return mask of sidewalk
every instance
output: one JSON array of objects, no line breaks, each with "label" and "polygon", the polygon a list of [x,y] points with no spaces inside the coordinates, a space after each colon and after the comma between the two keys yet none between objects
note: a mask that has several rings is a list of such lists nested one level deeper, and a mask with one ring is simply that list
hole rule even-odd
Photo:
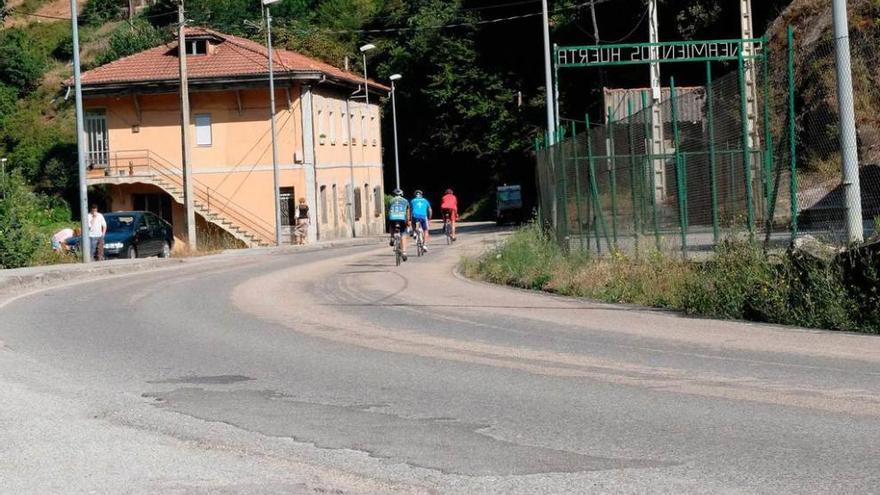
[{"label": "sidewalk", "polygon": [[177,264],[201,262],[242,256],[281,255],[309,252],[327,249],[373,245],[380,246],[384,236],[371,236],[352,239],[331,240],[305,245],[287,245],[275,247],[228,250],[219,253],[202,256],[163,259],[159,258],[125,259],[110,260],[86,264],[77,263],[41,266],[4,270],[0,270],[0,301],[10,292],[60,284],[66,282],[146,271],[173,266]]}]

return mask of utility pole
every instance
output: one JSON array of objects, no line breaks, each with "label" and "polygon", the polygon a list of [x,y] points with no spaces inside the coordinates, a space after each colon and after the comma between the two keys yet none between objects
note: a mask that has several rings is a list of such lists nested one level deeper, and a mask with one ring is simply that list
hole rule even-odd
[{"label": "utility pole", "polygon": [[[757,93],[756,69],[755,64],[756,48],[753,43],[742,43],[741,47],[745,64],[745,71],[744,76],[746,84],[746,93],[748,120],[749,148],[753,150],[760,149],[761,139],[758,121],[760,114]],[[753,21],[751,0],[740,0],[741,28],[741,39],[754,39]]]},{"label": "utility pole", "polygon": [[349,150],[350,192],[346,197],[350,221],[352,238],[357,238],[356,231],[355,207],[354,203],[355,195],[354,160],[353,155],[352,135],[350,107],[350,95],[345,98],[345,117],[347,128],[347,134],[346,139]]},{"label": "utility pole", "polygon": [[657,0],[649,0],[648,4],[649,34],[649,42],[653,44],[650,49],[651,62],[650,67],[651,101],[651,154],[656,157],[653,161],[653,169],[655,189],[654,194],[655,202],[661,202],[665,200],[666,194],[666,171],[664,153],[664,128],[662,112],[662,85],[659,58],[659,47],[655,45],[659,42],[659,27],[657,7]]},{"label": "utility pole", "polygon": [[[270,5],[280,0],[263,0],[262,4],[265,6],[267,33],[268,65],[269,73],[270,111],[273,176],[273,194],[275,205],[275,238],[276,246],[280,246],[282,239],[281,229],[280,181],[280,176],[278,160],[278,152],[276,134],[276,112],[274,83],[273,60],[273,51],[271,31],[271,25],[272,19],[270,9]],[[289,215],[294,213],[289,211]]]},{"label": "utility pole", "polygon": [[845,201],[847,236],[850,244],[863,242],[863,230],[860,181],[853,95],[847,7],[846,0],[833,0],[833,14],[839,114],[840,142],[843,167],[843,184]]},{"label": "utility pole", "polygon": [[187,60],[185,30],[186,24],[184,6],[184,0],[180,0],[178,7],[178,45],[179,67],[181,112],[182,173],[183,179],[184,199],[187,233],[187,240],[189,247],[193,251],[197,250],[196,228],[193,204],[189,138],[189,117],[190,111],[188,87]]},{"label": "utility pole", "polygon": [[545,55],[545,75],[546,99],[545,103],[546,107],[547,121],[548,144],[554,144],[556,131],[555,120],[554,84],[553,84],[551,60],[551,48],[549,36],[549,22],[548,5],[547,0],[542,0],[543,18],[543,39]]},{"label": "utility pole", "polygon": [[81,83],[80,51],[78,35],[78,25],[77,0],[71,0],[71,13],[72,43],[75,92],[77,151],[79,182],[78,180],[80,209],[81,235],[80,247],[83,262],[88,264],[91,260],[91,250],[89,234],[88,209],[88,198],[86,176],[85,143],[84,122]]}]

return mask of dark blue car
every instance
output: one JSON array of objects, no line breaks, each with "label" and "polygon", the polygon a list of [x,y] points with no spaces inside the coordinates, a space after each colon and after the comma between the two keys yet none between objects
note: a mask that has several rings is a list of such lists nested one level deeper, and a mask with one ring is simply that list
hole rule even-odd
[{"label": "dark blue car", "polygon": [[[104,254],[106,258],[140,258],[154,256],[169,257],[174,244],[173,229],[170,224],[152,213],[143,211],[130,211],[109,213],[103,214],[107,224],[107,231],[105,235]],[[81,240],[79,236],[65,241],[72,248],[77,249]]]}]

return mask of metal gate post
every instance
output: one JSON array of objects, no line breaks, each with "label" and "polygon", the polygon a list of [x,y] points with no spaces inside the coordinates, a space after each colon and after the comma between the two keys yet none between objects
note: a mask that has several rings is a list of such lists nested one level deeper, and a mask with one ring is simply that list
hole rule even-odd
[{"label": "metal gate post", "polygon": [[608,106],[607,122],[606,127],[608,134],[607,146],[608,146],[607,154],[610,167],[609,171],[610,175],[611,201],[611,212],[612,233],[614,249],[618,249],[617,209],[617,202],[616,197],[617,191],[615,147],[615,140],[613,124],[614,120],[614,112],[612,108]]},{"label": "metal gate post", "polygon": [[573,156],[575,183],[576,215],[576,219],[578,227],[577,232],[579,237],[580,251],[584,252],[584,242],[583,221],[581,215],[581,209],[582,199],[580,175],[580,164],[577,146],[576,122],[572,120],[571,128],[573,147]]},{"label": "metal gate post", "polygon": [[708,115],[708,130],[711,192],[713,236],[713,241],[716,245],[720,241],[719,224],[718,193],[717,186],[717,162],[715,136],[714,101],[711,62],[706,62],[706,76],[707,80],[706,87],[707,111]]},{"label": "metal gate post", "polygon": [[679,219],[682,249],[682,254],[685,259],[687,256],[687,237],[686,214],[686,202],[685,198],[686,192],[682,185],[685,181],[680,148],[680,136],[678,122],[678,106],[675,82],[673,77],[670,80],[671,100],[672,122],[674,139],[676,171],[677,185],[678,189],[677,193],[679,210]]},{"label": "metal gate post", "polygon": [[633,223],[634,248],[636,259],[639,255],[639,228],[638,195],[639,188],[637,185],[637,180],[633,126],[632,124],[633,110],[632,102],[628,97],[627,102],[627,122],[629,153],[630,189],[632,203]]},{"label": "metal gate post", "polygon": [[596,217],[598,221],[595,222],[596,228],[597,251],[601,255],[601,248],[599,228],[600,227],[605,238],[608,249],[612,250],[611,242],[608,235],[607,226],[602,211],[595,171],[595,158],[592,152],[591,136],[589,115],[587,114],[586,118],[587,136],[589,163],[589,173],[591,194]]},{"label": "metal gate post", "polygon": [[[656,248],[659,253],[661,246],[659,230],[658,217],[657,197],[655,193],[656,189],[656,175],[652,166],[653,164],[652,148],[646,145],[646,163],[650,178],[651,192],[651,196],[649,200],[652,206],[652,219]],[[649,113],[645,111],[645,123],[646,141],[651,135],[651,122]],[[647,108],[647,93],[643,91],[642,98],[643,108]]]},{"label": "metal gate post", "polygon": [[754,233],[754,210],[751,165],[751,156],[749,128],[748,103],[745,75],[745,63],[742,48],[738,53],[738,71],[741,99],[742,136],[743,156],[743,166],[745,185],[747,208],[747,215],[748,229],[751,237]]}]

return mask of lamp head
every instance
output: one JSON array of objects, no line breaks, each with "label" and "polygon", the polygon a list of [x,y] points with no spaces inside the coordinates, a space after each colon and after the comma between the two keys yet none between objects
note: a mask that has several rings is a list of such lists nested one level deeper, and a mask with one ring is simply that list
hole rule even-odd
[{"label": "lamp head", "polygon": [[263,6],[268,6],[279,2],[281,0],[261,0]]},{"label": "lamp head", "polygon": [[[365,53],[376,48],[376,46],[372,44],[367,44],[360,47],[360,52]],[[277,1],[279,0],[274,0]]]},{"label": "lamp head", "polygon": [[392,74],[389,79],[392,81],[397,81],[403,78],[401,74]]}]

